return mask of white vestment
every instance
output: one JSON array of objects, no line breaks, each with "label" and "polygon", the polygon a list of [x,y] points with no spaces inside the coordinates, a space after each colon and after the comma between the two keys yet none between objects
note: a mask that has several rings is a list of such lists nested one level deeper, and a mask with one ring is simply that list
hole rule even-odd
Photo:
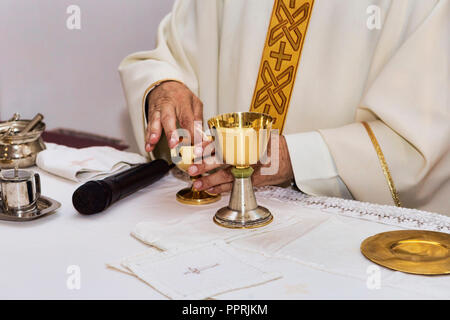
[{"label": "white vestment", "polygon": [[[358,200],[384,204],[395,204],[375,149],[361,121],[367,121],[375,134],[388,165],[403,206],[450,214],[450,120],[448,100],[449,84],[448,76],[450,0],[316,0],[305,41],[284,129],[297,186],[304,192],[316,195],[352,197]],[[182,81],[203,101],[205,120],[218,114],[237,111],[249,111],[273,6],[273,0],[181,0],[176,2],[172,11],[160,24],[156,49],[134,53],[124,59],[119,68],[137,142],[144,155],[146,122],[144,112],[145,97],[155,84],[167,79]],[[381,19],[377,28],[377,15],[379,11]]]}]

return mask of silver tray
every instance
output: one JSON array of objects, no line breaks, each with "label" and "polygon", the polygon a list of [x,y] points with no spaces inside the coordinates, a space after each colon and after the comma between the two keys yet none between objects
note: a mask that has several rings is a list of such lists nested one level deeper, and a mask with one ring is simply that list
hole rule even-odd
[{"label": "silver tray", "polygon": [[3,212],[0,212],[0,220],[15,221],[28,221],[32,220],[54,213],[61,205],[59,202],[48,197],[42,196],[37,200],[37,207],[35,210],[23,213],[13,214],[7,214]]}]

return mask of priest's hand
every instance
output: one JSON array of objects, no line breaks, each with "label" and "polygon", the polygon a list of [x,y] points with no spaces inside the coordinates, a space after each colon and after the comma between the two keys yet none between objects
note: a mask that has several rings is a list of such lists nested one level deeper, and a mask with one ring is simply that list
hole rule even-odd
[{"label": "priest's hand", "polygon": [[[284,136],[280,136],[278,152],[274,152],[270,149],[271,145],[269,141],[268,154],[271,161],[267,164],[258,164],[253,166],[254,170],[252,177],[253,186],[277,185],[292,181],[294,176],[286,141]],[[189,167],[188,172],[191,176],[197,176],[217,168],[222,167],[221,169],[209,175],[201,177],[194,182],[194,187],[198,190],[205,190],[214,194],[231,191],[232,185],[234,178],[231,173],[231,167],[222,165],[201,163],[203,164],[194,164]],[[276,173],[269,175],[265,174],[260,170],[264,167],[270,167],[273,161],[278,161],[278,169]]]},{"label": "priest's hand", "polygon": [[148,125],[145,140],[145,150],[149,152],[153,151],[161,136],[163,128],[170,148],[174,148],[178,144],[179,140],[176,133],[177,125],[177,120],[181,127],[189,131],[193,138],[194,121],[202,121],[203,115],[203,105],[199,98],[188,89],[184,84],[174,81],[166,81],[153,89],[147,97],[148,119]]}]

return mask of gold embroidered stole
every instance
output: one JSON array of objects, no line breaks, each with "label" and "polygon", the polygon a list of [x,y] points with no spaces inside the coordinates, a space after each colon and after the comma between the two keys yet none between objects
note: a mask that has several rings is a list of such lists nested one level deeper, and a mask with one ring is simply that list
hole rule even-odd
[{"label": "gold embroidered stole", "polygon": [[274,118],[273,129],[279,129],[280,134],[282,133],[294,85],[302,50],[314,3],[314,0],[275,0],[267,34],[256,84],[250,109],[250,111],[266,113]]}]

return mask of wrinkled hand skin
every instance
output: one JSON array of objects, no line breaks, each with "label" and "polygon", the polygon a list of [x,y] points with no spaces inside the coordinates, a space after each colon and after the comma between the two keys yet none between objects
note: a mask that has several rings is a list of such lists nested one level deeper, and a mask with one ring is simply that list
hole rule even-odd
[{"label": "wrinkled hand skin", "polygon": [[[161,136],[163,128],[169,144],[169,148],[173,148],[178,144],[179,140],[176,134],[172,135],[177,128],[177,120],[181,127],[189,131],[192,138],[194,129],[194,121],[203,121],[203,105],[199,98],[188,88],[182,83],[175,81],[166,81],[154,88],[147,97],[148,119],[148,125],[145,140],[145,150],[149,152],[153,151]],[[202,177],[194,182],[194,187],[199,190],[204,190],[216,194],[231,191],[233,179],[230,166],[204,163],[193,165],[189,169],[189,175],[194,176],[200,175],[222,166],[223,168],[209,175]],[[279,169],[277,173],[273,175],[261,175],[261,168],[263,165],[260,164],[253,166],[255,171],[252,176],[253,186],[275,185],[287,182],[293,180],[293,173],[287,145],[284,136],[280,136],[279,145],[279,152],[273,155],[278,158],[279,164]],[[269,147],[268,154],[271,155],[270,142]],[[270,163],[263,166],[269,167]]]},{"label": "wrinkled hand skin", "polygon": [[[277,161],[276,157],[278,157],[279,165],[278,172],[272,175],[261,175],[261,167],[269,167],[271,163],[263,165],[259,164],[253,166],[254,170],[252,177],[253,186],[277,185],[292,181],[294,177],[292,166],[286,141],[284,136],[280,136],[279,143],[279,149],[278,153],[275,153],[271,161]],[[194,187],[198,190],[205,190],[214,194],[218,194],[231,191],[233,179],[230,166],[226,166],[218,171],[206,176],[204,176],[194,182]],[[197,164],[189,167],[188,173],[192,176],[194,176],[205,173],[219,167],[219,165],[213,164]],[[271,144],[269,143],[268,155],[271,156],[272,152],[270,149]]]},{"label": "wrinkled hand skin", "polygon": [[148,119],[148,125],[145,140],[145,150],[149,152],[153,151],[161,136],[163,128],[166,135],[169,146],[169,148],[173,148],[178,144],[179,140],[177,134],[171,135],[177,128],[177,120],[181,127],[189,131],[193,140],[194,121],[202,121],[203,115],[203,105],[199,98],[187,88],[184,84],[174,81],[166,81],[154,88],[147,97]]}]

